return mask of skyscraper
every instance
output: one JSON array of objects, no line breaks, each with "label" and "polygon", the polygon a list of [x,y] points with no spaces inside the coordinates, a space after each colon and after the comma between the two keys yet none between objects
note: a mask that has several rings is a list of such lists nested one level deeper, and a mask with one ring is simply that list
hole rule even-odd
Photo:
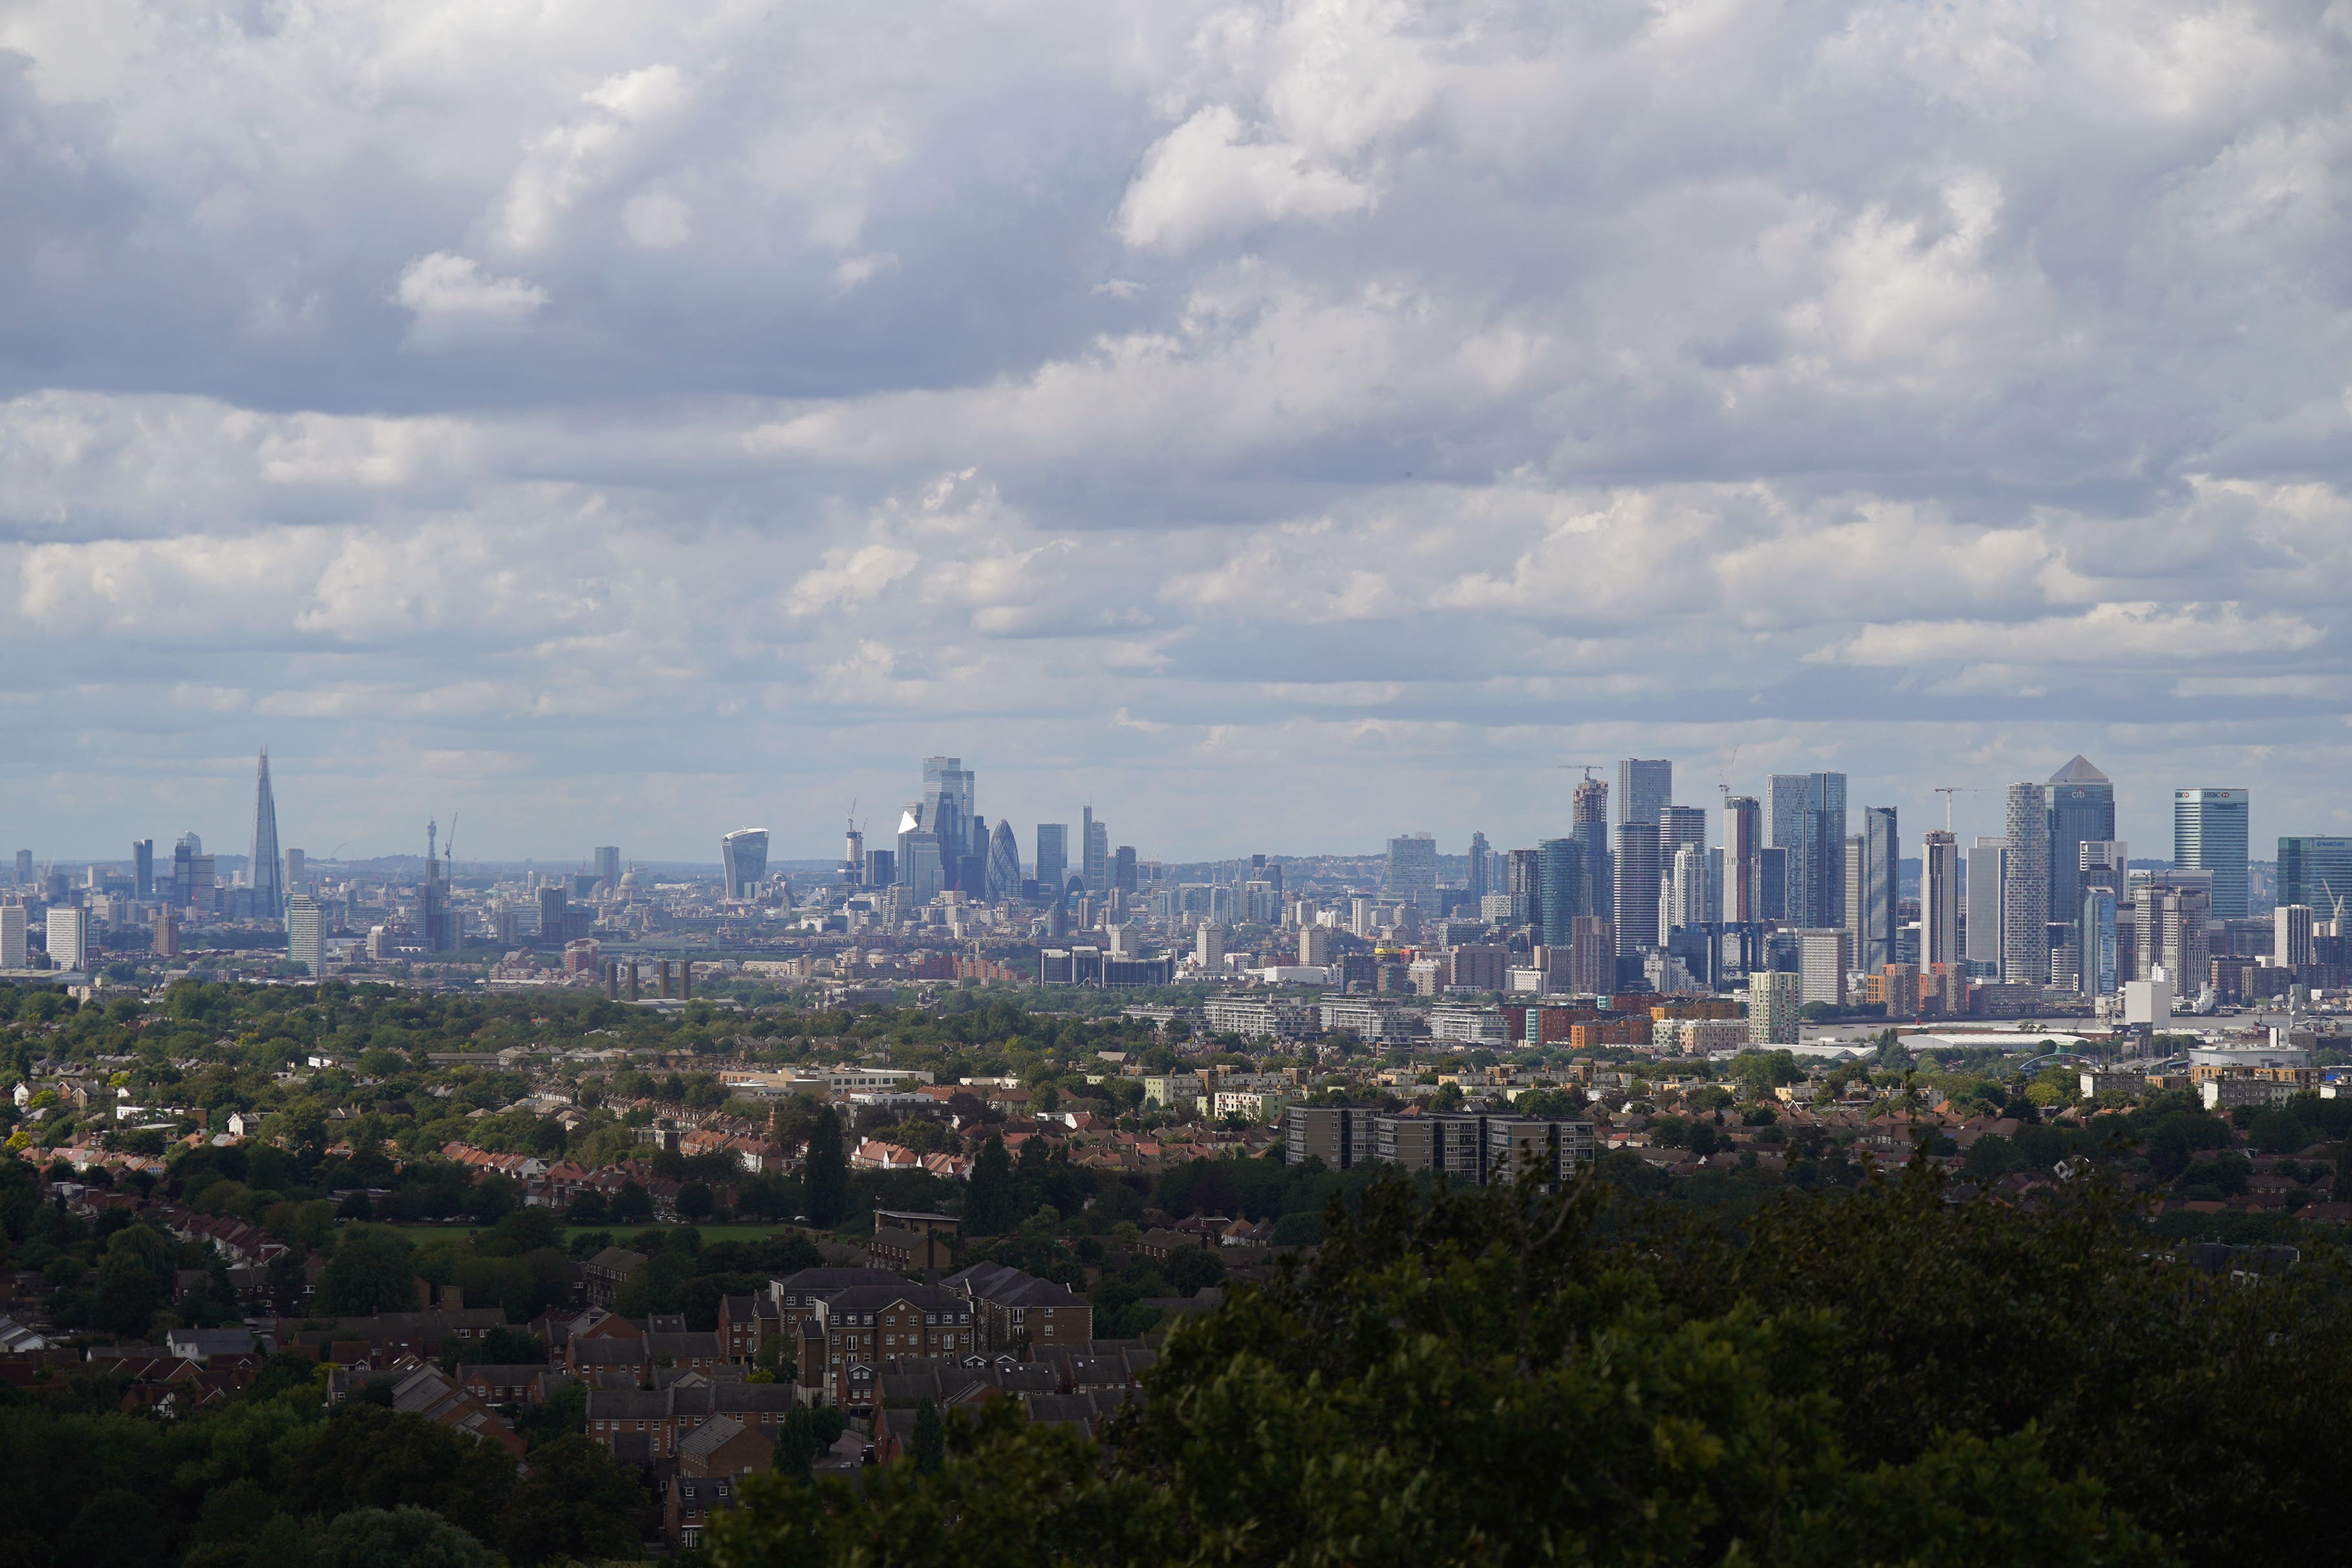
[{"label": "skyscraper", "polygon": [[1068,873],[1067,825],[1059,823],[1039,823],[1035,831],[1036,841],[1035,879],[1039,885],[1041,897],[1056,899]]},{"label": "skyscraper", "polygon": [[1083,810],[1081,852],[1083,856],[1083,877],[1087,893],[1098,898],[1108,891],[1108,839],[1107,823],[1097,819],[1090,805]]},{"label": "skyscraper", "polygon": [[1619,825],[1615,871],[1616,948],[1620,957],[1658,947],[1660,940],[1658,924],[1663,878],[1659,850],[1660,829],[1654,820],[1647,823],[1628,821]]},{"label": "skyscraper", "polygon": [[135,841],[133,846],[134,896],[142,901],[154,897],[153,860],[153,841],[152,838]]},{"label": "skyscraper", "polygon": [[1664,810],[1672,803],[1672,764],[1670,760],[1626,758],[1617,764],[1618,802],[1618,827],[1630,822],[1657,824]]},{"label": "skyscraper", "polygon": [[1859,956],[1865,971],[1875,972],[1895,962],[1899,904],[1899,839],[1896,810],[1893,807],[1865,807],[1864,817]]},{"label": "skyscraper", "polygon": [[21,904],[0,904],[0,970],[16,971],[27,968],[27,909]]},{"label": "skyscraper", "polygon": [[1507,884],[1505,889],[1511,901],[1509,924],[1517,928],[1539,925],[1541,915],[1540,849],[1519,849],[1509,852],[1506,864]]},{"label": "skyscraper", "polygon": [[2089,999],[2114,994],[2122,985],[2118,894],[2104,885],[2084,888],[2077,925],[2080,961],[2078,993]]},{"label": "skyscraper", "polygon": [[1435,886],[1435,847],[1433,836],[1423,831],[1389,840],[1382,895],[1424,909],[1433,909]]},{"label": "skyscraper", "polygon": [[570,938],[569,900],[567,891],[559,885],[541,887],[538,891],[541,946],[561,949]]},{"label": "skyscraper", "polygon": [[1587,776],[1573,788],[1571,806],[1571,833],[1581,844],[1589,912],[1613,925],[1613,861],[1611,851],[1607,782]]},{"label": "skyscraper", "polygon": [[1003,902],[1019,897],[1021,891],[1021,868],[1016,839],[1009,819],[1000,819],[992,834],[989,855],[987,898],[992,902]]},{"label": "skyscraper", "polygon": [[971,819],[976,810],[974,775],[962,768],[960,758],[936,756],[923,760],[924,787],[920,826],[936,835],[940,859],[950,876],[954,875],[964,856],[973,852]]},{"label": "skyscraper", "polygon": [[1846,812],[1846,776],[1842,773],[1816,773],[1808,775],[1773,775],[1769,778],[1766,810],[1772,845],[1787,850],[1785,918],[1800,927],[1821,929],[1846,925],[1843,867]]},{"label": "skyscraper", "polygon": [[1581,844],[1572,837],[1543,840],[1535,852],[1538,862],[1536,898],[1538,912],[1537,924],[1542,946],[1567,946],[1570,942],[1574,919],[1584,911],[1585,870]]},{"label": "skyscraper", "polygon": [[267,747],[262,748],[258,758],[256,807],[249,869],[256,916],[266,919],[278,919],[282,913],[284,894],[283,872]]},{"label": "skyscraper", "polygon": [[2042,987],[2051,980],[2047,925],[2049,915],[2048,801],[2041,783],[2017,781],[2007,788],[2005,802],[2005,823],[2009,850],[2004,861],[2002,889],[2001,978],[2004,982]]},{"label": "skyscraper", "polygon": [[1490,852],[1488,841],[1483,832],[1474,831],[1471,837],[1467,858],[1467,891],[1475,907],[1489,890],[1490,878],[1489,866]]},{"label": "skyscraper", "polygon": [[324,941],[325,926],[321,909],[316,898],[309,894],[297,894],[289,898],[286,913],[289,960],[306,965],[306,973],[315,979],[324,974]]},{"label": "skyscraper", "polygon": [[56,905],[47,910],[46,933],[47,951],[53,968],[79,972],[86,967],[88,932],[86,912],[75,905]]},{"label": "skyscraper", "polygon": [[2081,887],[2078,871],[2081,843],[2114,840],[2116,828],[2114,787],[2105,775],[2078,754],[2050,778],[2048,784],[2050,805],[2050,906],[2053,919],[2074,924],[2080,920]]},{"label": "skyscraper", "polygon": [[[1138,857],[1133,845],[1121,845],[1112,852],[1109,863],[1109,883],[1112,891],[1132,894],[1138,890],[1139,881]],[[1274,878],[1266,884],[1276,896],[1276,915],[1279,916],[1279,868],[1276,866]]]},{"label": "skyscraper", "polygon": [[1668,805],[1663,808],[1657,820],[1660,827],[1660,852],[1662,867],[1670,867],[1675,857],[1684,845],[1696,845],[1704,852],[1707,838],[1706,813],[1700,808]]},{"label": "skyscraper", "polygon": [[595,847],[593,852],[593,865],[598,880],[603,883],[609,893],[618,888],[622,873],[620,851],[617,846],[604,845]]},{"label": "skyscraper", "polygon": [[284,852],[285,872],[285,883],[289,894],[307,881],[307,866],[305,852],[299,848],[289,848]]},{"label": "skyscraper", "polygon": [[2009,844],[2005,838],[1979,836],[1968,852],[1965,902],[1967,918],[1964,937],[1965,957],[1970,964],[1989,966],[1998,974],[2002,950],[2001,899]]},{"label": "skyscraper", "polygon": [[1759,801],[1751,796],[1733,796],[1725,800],[1723,918],[1730,922],[1748,923],[1762,919],[1759,890],[1761,813]]},{"label": "skyscraper", "polygon": [[1923,835],[1923,866],[1920,960],[1923,969],[1937,965],[1958,966],[1964,961],[1960,945],[1960,869],[1957,836],[1946,830],[1933,830]]},{"label": "skyscraper", "polygon": [[[2216,919],[2243,918],[2249,904],[2250,792],[2242,788],[2189,788],[2174,791],[2174,861],[2179,867],[2212,873],[2211,915]],[[2190,997],[2202,976],[2175,981]]]},{"label": "skyscraper", "polygon": [[32,852],[28,850],[21,849],[15,852],[15,883],[21,886],[30,883],[33,878],[34,871]]},{"label": "skyscraper", "polygon": [[2310,907],[2319,922],[2333,920],[2338,899],[2352,902],[2352,838],[2283,837],[2277,838],[2277,901],[2280,905],[2301,904]]},{"label": "skyscraper", "polygon": [[769,835],[767,830],[745,828],[723,835],[721,841],[721,868],[725,897],[732,901],[752,898],[765,875]]}]

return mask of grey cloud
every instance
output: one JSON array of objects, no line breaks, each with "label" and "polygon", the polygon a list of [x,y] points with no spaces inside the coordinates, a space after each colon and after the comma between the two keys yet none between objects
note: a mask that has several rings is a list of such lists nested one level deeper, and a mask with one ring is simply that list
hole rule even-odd
[{"label": "grey cloud", "polygon": [[1933,784],[2039,776],[2079,748],[2125,783],[2128,832],[2160,841],[2162,791],[2191,778],[2255,786],[2267,831],[2340,828],[2347,582],[2346,25],[2320,4],[1664,5],[1202,4],[954,9],[356,6],[309,11],[20,6],[0,28],[0,199],[23,218],[0,243],[0,710],[21,742],[0,768],[58,846],[101,848],[162,808],[234,814],[251,745],[273,740],[292,832],[362,841],[459,794],[485,842],[555,854],[642,822],[646,852],[700,853],[709,821],[757,815],[789,853],[824,853],[847,794],[890,800],[923,752],[961,749],[982,772],[984,810],[1050,817],[1088,790],[1148,853],[1361,845],[1405,825],[1524,838],[1558,825],[1564,756],[1680,755],[1696,800],[1719,768],[1840,765],[1925,821]]}]

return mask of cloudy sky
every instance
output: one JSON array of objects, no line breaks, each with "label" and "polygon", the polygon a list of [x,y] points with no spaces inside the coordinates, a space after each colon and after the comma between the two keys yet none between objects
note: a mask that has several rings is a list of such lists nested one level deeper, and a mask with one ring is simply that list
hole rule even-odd
[{"label": "cloudy sky", "polygon": [[[288,843],[384,852],[462,811],[461,855],[714,857],[719,831],[764,823],[783,856],[832,854],[849,803],[882,830],[933,750],[962,755],[992,818],[1072,820],[1087,800],[1148,857],[1362,849],[1408,829],[1518,844],[1563,827],[1570,764],[1665,755],[1688,804],[1778,771],[1835,767],[1915,831],[1942,820],[1935,788],[2043,778],[2079,749],[2115,776],[2134,843],[2168,853],[2173,786],[2250,786],[2257,833],[2352,831],[2346,708],[2352,494],[2352,5],[2311,4],[1192,3],[930,4],[22,0],[0,12],[0,835],[61,858],[188,830],[241,848],[255,748],[271,747]],[[1998,831],[1998,795],[1958,796],[1961,832]]]}]

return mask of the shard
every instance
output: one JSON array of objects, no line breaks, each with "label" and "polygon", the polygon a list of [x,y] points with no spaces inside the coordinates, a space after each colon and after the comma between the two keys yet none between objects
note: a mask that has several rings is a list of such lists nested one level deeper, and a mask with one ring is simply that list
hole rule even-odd
[{"label": "the shard", "polygon": [[259,918],[277,919],[283,915],[285,893],[283,869],[267,747],[262,748],[258,763],[256,815],[250,858],[250,879],[254,895],[255,915]]}]

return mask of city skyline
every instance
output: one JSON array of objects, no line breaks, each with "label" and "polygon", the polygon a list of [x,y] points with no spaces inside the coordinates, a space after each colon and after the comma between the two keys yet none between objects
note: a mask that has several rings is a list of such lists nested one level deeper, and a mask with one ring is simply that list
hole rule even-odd
[{"label": "city skyline", "polygon": [[[1618,789],[1628,767],[1640,768],[1644,800],[1662,800],[1672,808],[1668,815],[1703,820],[1703,843],[1721,850],[1733,825],[1723,811],[1727,803],[1755,812],[1756,847],[1790,845],[1808,831],[1798,815],[1826,789],[1831,805],[1822,816],[1822,839],[1813,851],[1828,903],[1809,902],[1801,857],[1791,858],[1790,897],[1830,924],[1854,924],[1843,906],[1846,888],[1826,886],[1827,882],[1853,883],[1853,866],[1843,864],[1846,845],[1857,835],[1870,832],[1866,812],[1895,810],[1900,861],[1919,861],[1922,833],[1943,828],[1947,803],[1963,859],[1971,841],[2002,836],[2010,827],[2003,798],[2017,784],[2040,788],[2051,806],[2047,855],[2095,835],[2086,824],[2105,825],[2121,841],[2138,843],[2140,860],[2170,859],[2185,798],[2217,790],[2235,796],[2236,822],[2242,828],[2251,810],[2252,827],[2244,836],[2244,860],[2268,862],[2275,839],[2334,840],[2342,836],[2283,829],[2273,835],[2263,824],[2263,790],[2242,785],[2180,785],[2163,789],[2161,801],[2136,802],[2130,786],[2116,786],[2099,768],[2079,753],[2043,778],[2021,778],[2001,786],[1958,786],[1930,789],[1927,804],[1871,800],[1851,777],[1832,768],[1809,775],[1771,774],[1744,790],[1737,780],[1710,783],[1705,800],[1690,800],[1706,768],[1702,758],[1676,772],[1676,758],[1612,761],[1606,779],[1538,782],[1559,792],[1559,821],[1518,841],[1508,827],[1497,831],[1480,822],[1443,831],[1420,823],[1389,824],[1366,842],[1327,840],[1305,845],[1269,844],[1246,826],[1233,829],[1244,847],[1192,852],[1181,846],[1135,845],[1136,853],[1160,862],[1209,862],[1268,852],[1290,856],[1375,855],[1399,833],[1428,834],[1440,841],[1437,852],[1451,856],[1467,853],[1473,836],[1486,841],[1497,865],[1489,879],[1500,878],[1499,860],[1509,847],[1528,848],[1565,834],[1582,834],[1587,863],[1613,850],[1620,827]],[[1020,862],[1035,872],[1039,831],[1059,828],[1066,834],[1061,851],[1069,876],[1087,877],[1087,825],[1098,815],[1090,804],[1060,818],[1003,811],[976,813],[982,837],[964,849],[985,864],[995,852],[988,838],[998,826],[1010,825]],[[594,843],[576,853],[510,852],[468,830],[469,843],[480,846],[469,862],[597,866],[617,853],[629,862],[724,866],[724,852],[698,854],[689,842],[665,852],[656,838],[624,850]],[[710,830],[703,840],[742,838],[756,844],[762,859],[800,864],[837,862],[841,852],[843,820],[836,815],[828,825],[793,821],[773,829]],[[300,832],[281,834],[268,747],[261,751],[257,783],[247,784],[244,837],[257,842],[266,831],[271,841],[320,863],[320,852],[306,848]],[[961,757],[932,755],[921,761],[922,797],[887,814],[902,831],[911,818],[928,816],[941,798],[940,769],[952,768],[944,797],[951,801],[973,800],[979,767],[961,767]],[[60,853],[29,848],[33,864],[132,863],[144,832],[123,841],[130,853]],[[388,843],[339,841],[340,860],[355,861],[415,854],[415,845],[399,843],[396,831]],[[1580,795],[1595,789],[1612,824],[1597,834],[1574,826]],[[2054,857],[2050,860],[2048,897],[2053,914],[2075,897]],[[874,827],[872,814],[862,814],[850,826],[876,848],[889,849],[898,835]],[[1658,850],[1661,872],[1671,875],[1675,832],[1671,821]],[[2122,830],[2137,819],[2128,808],[2136,803],[2150,822],[2143,836]],[[1774,821],[1773,790],[1797,790],[1778,808],[1788,821]],[[1114,841],[1106,833],[1093,847],[1097,857],[1110,855]],[[991,779],[1017,776],[1012,768],[988,768]],[[2081,797],[2096,790],[2095,809],[2082,803]],[[1614,894],[1604,886],[1600,893],[1605,904]],[[873,799],[888,799],[887,784]],[[1121,841],[1133,836],[1122,827]]]}]

